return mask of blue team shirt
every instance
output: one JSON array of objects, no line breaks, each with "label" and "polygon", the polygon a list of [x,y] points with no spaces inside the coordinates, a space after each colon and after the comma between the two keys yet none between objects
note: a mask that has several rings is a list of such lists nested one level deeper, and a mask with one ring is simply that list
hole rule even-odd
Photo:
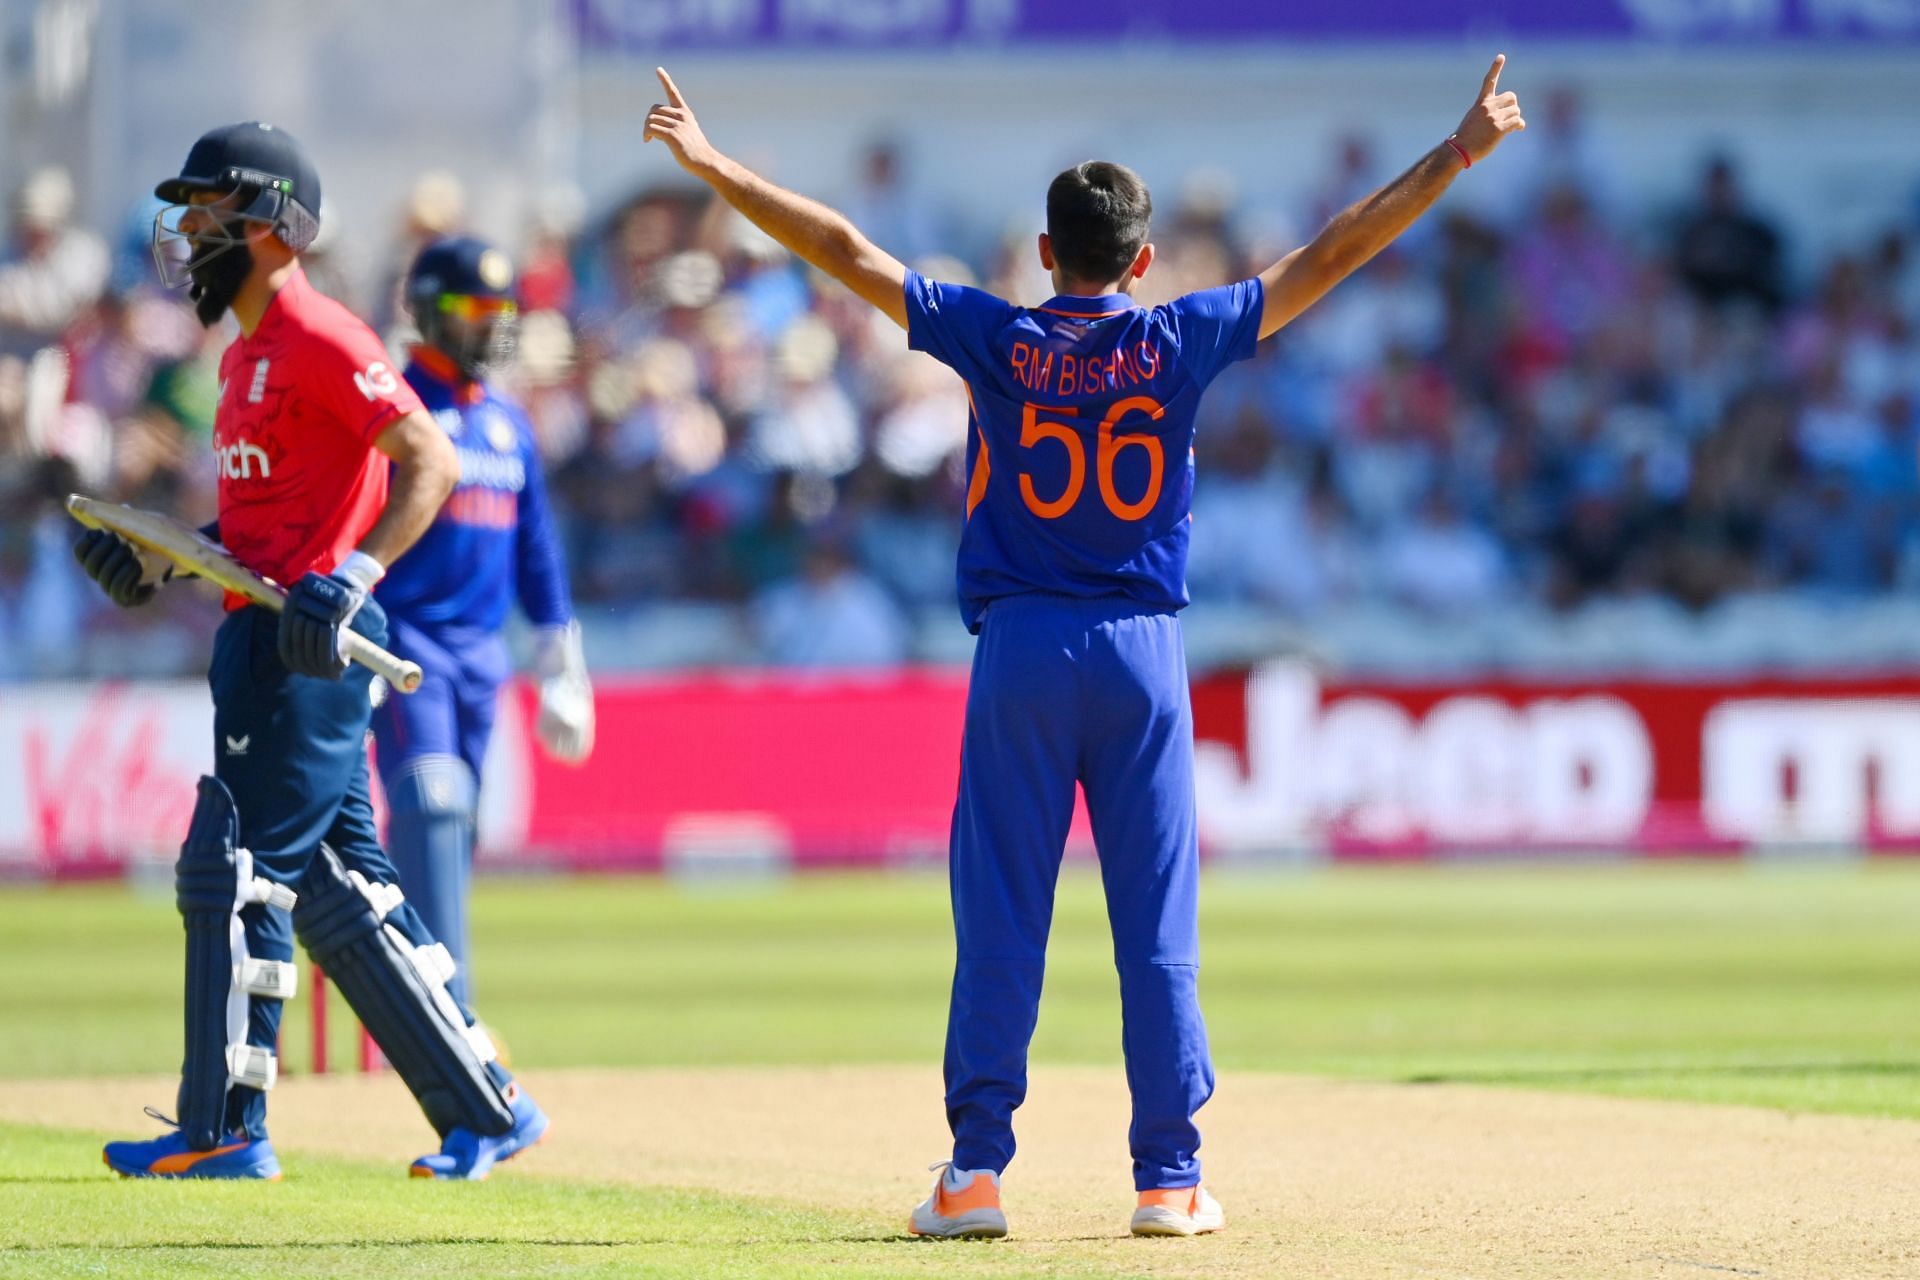
[{"label": "blue team shirt", "polygon": [[572,607],[532,430],[521,408],[482,383],[478,398],[462,398],[453,386],[415,362],[406,369],[405,378],[454,443],[460,464],[460,480],[428,530],[391,568],[374,593],[392,617],[438,633],[454,628],[493,632],[502,627],[514,595],[530,622],[537,626],[563,625],[572,618]]},{"label": "blue team shirt", "polygon": [[1159,307],[1143,308],[1126,295],[1054,298],[1039,308],[1020,308],[975,288],[939,284],[908,270],[905,283],[909,344],[951,366],[966,382],[970,404],[967,515],[957,568],[961,613],[976,634],[986,606],[996,598],[1025,593],[1126,597],[1146,611],[1175,611],[1185,606],[1196,411],[1203,391],[1226,365],[1254,354],[1263,306],[1263,287],[1257,279],[1190,294]]}]

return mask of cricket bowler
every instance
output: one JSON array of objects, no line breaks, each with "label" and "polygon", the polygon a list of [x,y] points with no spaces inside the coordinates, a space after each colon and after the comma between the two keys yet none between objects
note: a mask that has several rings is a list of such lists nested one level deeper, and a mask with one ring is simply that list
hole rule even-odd
[{"label": "cricket bowler", "polygon": [[428,529],[374,591],[388,618],[390,650],[421,665],[423,681],[412,697],[386,699],[373,715],[377,759],[389,809],[388,844],[402,889],[456,963],[450,987],[463,1004],[471,999],[467,906],[481,774],[501,685],[511,670],[502,628],[515,600],[534,629],[534,667],[541,680],[535,732],[548,754],[567,764],[581,764],[592,751],[594,728],[592,694],[532,427],[523,410],[488,379],[511,356],[517,312],[512,262],[502,250],[475,237],[456,237],[427,245],[409,267],[403,291],[420,337],[403,376],[457,450],[460,480]]},{"label": "cricket bowler", "polygon": [[[176,902],[185,924],[185,1041],[177,1120],[157,1139],[107,1143],[104,1161],[123,1176],[278,1179],[282,1172],[266,1131],[266,1094],[275,1084],[281,1003],[295,991],[294,936],[327,972],[419,1103],[442,1145],[410,1166],[413,1176],[475,1180],[542,1137],[549,1121],[500,1064],[486,1034],[448,989],[453,962],[400,892],[374,826],[365,740],[375,697],[372,673],[340,656],[345,629],[384,644],[388,625],[371,589],[427,528],[458,478],[456,451],[365,325],[309,284],[298,259],[319,230],[319,175],[295,139],[268,124],[250,122],[214,129],[194,143],[179,174],[160,183],[153,246],[166,284],[187,286],[203,325],[232,314],[241,333],[222,355],[215,433],[219,519],[209,531],[249,570],[290,587],[281,615],[229,594],[208,673],[214,708],[215,775],[204,778],[176,867]],[[141,605],[155,593],[130,545],[109,531],[89,530],[75,545],[81,564],[118,605]]]},{"label": "cricket bowler", "polygon": [[1134,1235],[1191,1235],[1221,1229],[1225,1215],[1202,1185],[1195,1114],[1211,1095],[1215,1080],[1197,996],[1197,860],[1191,710],[1178,612],[1185,604],[1196,406],[1209,383],[1395,239],[1463,173],[1524,125],[1516,96],[1497,87],[1505,55],[1495,58],[1466,117],[1398,179],[1337,215],[1314,239],[1250,279],[1145,308],[1130,295],[1153,264],[1150,194],[1139,176],[1119,164],[1087,161],[1053,179],[1038,254],[1057,295],[1036,308],[922,277],[870,242],[840,214],[768,182],[713,147],[666,71],[658,72],[667,101],[651,107],[642,140],[663,140],[680,164],[785,247],[880,309],[907,332],[909,347],[930,353],[962,375],[970,401],[967,496],[957,579],[963,620],[976,635],[949,852],[957,951],[945,1056],[946,1105],[954,1146],[931,1195],[910,1216],[914,1234],[945,1237],[1005,1235],[999,1180],[1015,1151],[1011,1114],[1023,1100],[1057,876],[1078,783],[1084,788],[1101,866],[1123,1002],[1123,1047],[1133,1107],[1130,1142],[1138,1201],[1130,1223]]}]

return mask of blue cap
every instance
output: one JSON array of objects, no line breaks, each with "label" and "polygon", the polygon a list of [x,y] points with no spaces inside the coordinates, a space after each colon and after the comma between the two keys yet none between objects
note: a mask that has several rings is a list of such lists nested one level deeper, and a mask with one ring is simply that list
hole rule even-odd
[{"label": "blue cap", "polygon": [[421,251],[408,271],[405,292],[410,301],[428,300],[447,294],[499,299],[514,298],[515,275],[511,260],[505,252],[483,240],[467,235],[436,240]]}]

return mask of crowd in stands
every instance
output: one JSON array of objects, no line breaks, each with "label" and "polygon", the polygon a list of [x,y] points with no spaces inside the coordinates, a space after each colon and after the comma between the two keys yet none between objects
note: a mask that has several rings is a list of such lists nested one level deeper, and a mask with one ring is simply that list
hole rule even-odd
[{"label": "crowd in stands", "polygon": [[[1392,602],[1417,615],[1456,615],[1522,600],[1566,610],[1600,599],[1654,595],[1698,611],[1730,595],[1769,591],[1852,598],[1920,585],[1920,264],[1920,228],[1907,225],[1819,257],[1747,200],[1733,159],[1704,158],[1696,192],[1680,208],[1639,208],[1608,193],[1572,96],[1556,95],[1527,196],[1496,220],[1443,206],[1436,216],[1217,384],[1202,408],[1191,576],[1195,599],[1261,608],[1301,621],[1352,602]],[[583,617],[673,600],[729,605],[768,662],[881,665],[914,656],[914,621],[952,608],[953,560],[963,513],[966,400],[960,382],[880,317],[693,188],[651,188],[589,222],[556,203],[512,246],[523,272],[519,354],[504,380],[527,402],[541,440]],[[76,226],[67,176],[44,169],[14,194],[0,270],[0,677],[125,664],[140,670],[193,668],[205,628],[178,625],[206,599],[177,591],[145,616],[119,616],[74,573],[57,501],[73,488],[209,519],[214,366],[226,332],[202,333],[180,297],[157,288],[146,253],[145,212],[114,245]],[[981,242],[916,193],[892,147],[875,146],[842,205],[876,240],[925,272],[1033,304],[1051,294],[1028,233]],[[1248,275],[1284,249],[1243,233],[1240,209],[1216,185],[1163,190],[1144,302]],[[394,284],[414,248],[464,223],[458,182],[435,173],[415,185],[391,258],[362,280],[335,268],[323,237],[309,273],[405,346]],[[1360,137],[1346,140],[1298,224],[1306,226],[1391,176]]]}]

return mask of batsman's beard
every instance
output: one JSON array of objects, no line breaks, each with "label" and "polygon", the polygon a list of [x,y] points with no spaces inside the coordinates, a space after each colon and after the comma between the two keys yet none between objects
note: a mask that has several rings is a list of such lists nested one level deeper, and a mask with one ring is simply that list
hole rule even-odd
[{"label": "batsman's beard", "polygon": [[189,296],[193,300],[196,313],[204,327],[211,327],[224,316],[251,273],[253,264],[250,246],[243,242],[216,250],[188,268],[192,284]]}]

